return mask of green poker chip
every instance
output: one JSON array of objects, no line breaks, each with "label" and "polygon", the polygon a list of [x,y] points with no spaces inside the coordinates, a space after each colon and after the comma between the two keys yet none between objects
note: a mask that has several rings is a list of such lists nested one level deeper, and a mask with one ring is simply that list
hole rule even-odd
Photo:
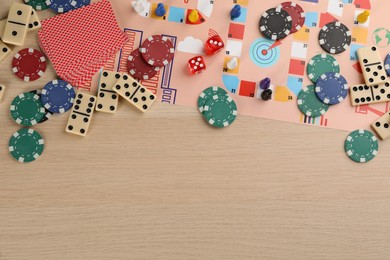
[{"label": "green poker chip", "polygon": [[329,72],[340,73],[340,68],[339,64],[335,58],[330,55],[326,54],[319,54],[310,59],[307,65],[307,74],[310,80],[315,84],[317,80],[321,75]]},{"label": "green poker chip", "polygon": [[9,151],[12,157],[18,161],[24,163],[35,161],[37,159],[42,155],[44,148],[44,141],[39,133],[35,130],[26,128],[22,128],[13,134],[10,139],[9,144]]},{"label": "green poker chip", "polygon": [[28,126],[36,125],[38,123],[42,120],[46,113],[46,111],[42,104],[38,95],[36,94],[27,92],[19,95],[15,98],[11,104],[10,109],[11,116],[15,122],[21,125]]},{"label": "green poker chip", "polygon": [[227,92],[223,89],[219,87],[215,86],[210,86],[212,87],[207,88],[200,93],[198,100],[198,108],[201,113],[203,113],[204,107],[206,103],[209,99],[215,95],[220,95],[224,96],[227,95]]},{"label": "green poker chip", "polygon": [[315,85],[308,85],[307,87],[301,88],[303,89],[299,92],[297,100],[298,106],[301,112],[307,116],[314,117],[318,117],[323,115],[328,111],[329,107],[329,105],[322,102],[318,99],[316,94],[315,91]]},{"label": "green poker chip", "polygon": [[232,124],[235,120],[237,116],[237,107],[235,102],[230,96],[226,95],[215,95],[208,99],[205,104],[203,113],[206,120],[209,124],[215,127],[220,128],[226,127]]},{"label": "green poker chip", "polygon": [[378,151],[378,147],[379,147],[377,139],[373,133],[367,130],[362,129],[358,129],[350,133],[347,137],[345,143],[345,151],[349,158],[356,162],[364,163],[369,161],[373,159],[377,155]]},{"label": "green poker chip", "polygon": [[25,3],[31,6],[36,10],[39,11],[48,9],[48,5],[46,4],[46,0],[24,0]]}]

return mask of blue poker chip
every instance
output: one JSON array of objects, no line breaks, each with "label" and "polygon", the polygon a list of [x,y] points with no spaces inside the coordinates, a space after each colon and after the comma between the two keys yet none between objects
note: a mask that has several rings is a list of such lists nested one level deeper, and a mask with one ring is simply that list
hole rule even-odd
[{"label": "blue poker chip", "polygon": [[80,0],[76,1],[77,0],[46,0],[46,4],[49,8],[58,13],[64,13],[73,10],[77,7],[77,5]]},{"label": "blue poker chip", "polygon": [[47,83],[42,90],[41,95],[41,101],[44,107],[48,110],[53,113],[64,113],[72,108],[75,96],[75,92],[72,86],[68,83],[62,80],[54,80]]},{"label": "blue poker chip", "polygon": [[91,0],[77,0],[76,9],[79,8],[89,5],[91,2]]},{"label": "blue poker chip", "polygon": [[322,75],[317,79],[315,91],[317,96],[323,103],[327,104],[332,105],[340,103],[345,100],[348,93],[348,84],[345,78],[338,73],[333,72],[329,72]]},{"label": "blue poker chip", "polygon": [[385,69],[388,76],[390,76],[390,53],[388,54],[387,55],[384,62]]}]

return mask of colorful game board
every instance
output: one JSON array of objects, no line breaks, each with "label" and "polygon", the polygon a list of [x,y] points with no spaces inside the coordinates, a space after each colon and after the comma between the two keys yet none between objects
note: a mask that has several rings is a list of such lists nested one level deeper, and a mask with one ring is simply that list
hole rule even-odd
[{"label": "colorful game board", "polygon": [[[356,55],[356,50],[364,45],[375,44],[379,46],[383,60],[390,51],[390,32],[386,27],[390,20],[387,12],[390,8],[390,2],[377,0],[302,0],[296,2],[305,9],[306,20],[302,30],[282,40],[274,42],[263,37],[258,28],[259,19],[265,10],[275,7],[283,1],[279,0],[262,1],[258,0],[162,0],[168,13],[163,17],[154,16],[154,11],[159,1],[151,0],[147,10],[140,14],[133,11],[129,0],[111,0],[115,12],[119,23],[131,40],[121,52],[106,65],[104,69],[123,71],[127,71],[126,64],[127,58],[133,49],[138,48],[145,38],[154,34],[161,34],[171,38],[176,50],[174,60],[154,77],[141,83],[155,93],[163,103],[186,105],[195,107],[199,93],[205,88],[213,85],[223,87],[229,91],[237,104],[239,114],[346,130],[366,128],[389,109],[388,103],[352,107],[349,97],[342,103],[331,107],[325,115],[315,118],[304,116],[297,107],[297,96],[302,87],[311,84],[306,74],[306,64],[311,57],[324,52],[318,44],[318,34],[322,26],[329,22],[338,20],[347,25],[352,33],[352,43],[350,48],[343,53],[334,56],[340,64],[342,74],[347,80],[350,86],[364,82]],[[197,55],[203,55],[203,45],[209,36],[217,32],[225,42],[225,50],[213,56],[206,56],[207,71],[192,77],[187,71],[187,60]],[[274,94],[272,100],[265,102],[256,98],[259,94],[258,82],[265,77],[271,78]],[[186,15],[193,9],[197,9],[202,16],[199,24],[187,24]],[[242,5],[242,14],[237,20],[231,20],[229,16],[230,10],[236,4]],[[366,23],[358,24],[355,17],[365,10],[371,10],[371,15]],[[226,61],[234,55],[239,61],[239,66],[233,71],[226,69]]]}]

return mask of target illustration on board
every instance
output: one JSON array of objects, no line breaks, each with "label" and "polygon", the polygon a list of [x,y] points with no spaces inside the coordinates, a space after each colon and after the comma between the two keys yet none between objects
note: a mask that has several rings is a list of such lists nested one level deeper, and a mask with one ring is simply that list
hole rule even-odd
[{"label": "target illustration on board", "polygon": [[253,63],[258,66],[264,68],[269,67],[275,64],[276,64],[279,59],[280,55],[280,48],[272,45],[276,42],[263,38],[258,38],[251,44],[250,51],[250,57]]}]

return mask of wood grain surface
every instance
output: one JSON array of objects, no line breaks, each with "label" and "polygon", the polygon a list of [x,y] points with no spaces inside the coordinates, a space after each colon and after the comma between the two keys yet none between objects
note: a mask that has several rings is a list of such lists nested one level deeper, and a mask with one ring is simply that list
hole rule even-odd
[{"label": "wood grain surface", "polygon": [[[122,101],[116,115],[96,113],[87,138],[66,134],[64,130],[68,115],[56,116],[46,123],[35,127],[44,137],[46,144],[44,154],[38,161],[28,164],[17,163],[8,154],[7,148],[10,135],[19,128],[9,117],[9,106],[14,96],[25,91],[39,88],[56,76],[51,65],[41,80],[30,83],[22,82],[10,72],[10,56],[0,66],[0,81],[6,83],[8,87],[0,112],[0,259],[170,259],[390,259],[390,173],[389,168],[390,142],[381,142],[378,157],[368,164],[357,164],[347,158],[343,148],[345,132],[242,116],[230,127],[218,131],[205,124],[195,108],[157,104],[144,116]],[[2,0],[0,4],[0,18],[5,18],[11,0]],[[36,34],[29,34],[26,47],[36,47]],[[50,11],[39,12],[40,18],[52,16]],[[14,48],[14,53],[21,48]]]}]

